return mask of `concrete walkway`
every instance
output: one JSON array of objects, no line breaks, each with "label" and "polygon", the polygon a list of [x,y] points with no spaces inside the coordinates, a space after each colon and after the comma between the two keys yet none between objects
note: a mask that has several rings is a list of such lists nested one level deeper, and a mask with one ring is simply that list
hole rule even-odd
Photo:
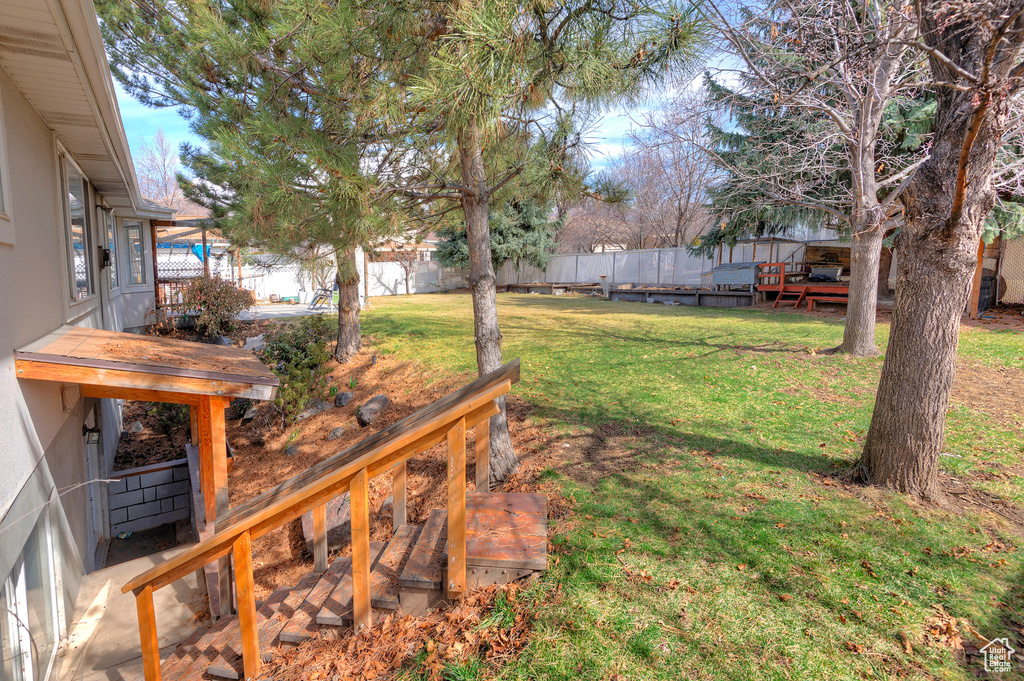
[{"label": "concrete walkway", "polygon": [[316,310],[309,310],[307,304],[282,304],[257,305],[242,313],[238,318],[243,321],[253,321],[259,319],[295,318],[323,313],[329,314],[337,311],[330,306],[325,305]]},{"label": "concrete walkway", "polygon": [[[131,578],[180,552],[185,547],[178,547],[164,552],[133,560],[86,575],[83,579],[67,641],[58,654],[55,668],[60,670],[54,677],[60,681],[142,681],[143,675],[135,598],[133,593],[122,594],[121,589]],[[205,590],[198,590],[194,573],[154,593],[154,604],[162,659],[168,655],[197,628],[208,624],[208,620],[195,620],[197,613],[206,612]]]}]

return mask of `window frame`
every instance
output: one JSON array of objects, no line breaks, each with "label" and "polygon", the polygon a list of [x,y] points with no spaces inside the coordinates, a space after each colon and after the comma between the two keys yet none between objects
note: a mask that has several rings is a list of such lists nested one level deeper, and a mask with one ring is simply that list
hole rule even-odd
[{"label": "window frame", "polygon": [[[64,248],[63,265],[64,272],[63,279],[65,306],[68,322],[78,319],[94,311],[99,305],[99,290],[97,286],[97,274],[92,211],[88,208],[93,204],[91,183],[71,154],[60,142],[55,140],[55,156],[57,160],[58,213],[60,217],[58,227]],[[87,273],[92,277],[93,287],[91,294],[80,299],[74,299],[72,295],[77,286],[71,279],[73,264],[70,213],[70,206],[68,200],[68,180],[67,165],[70,163],[82,178],[84,198],[85,229],[83,233],[86,239],[84,250]]]},{"label": "window frame", "polygon": [[[129,292],[148,291],[153,289],[153,283],[148,281],[148,270],[152,267],[146,252],[152,250],[152,246],[147,246],[149,239],[146,219],[132,216],[122,216],[117,218],[118,228],[121,234],[119,246],[125,257],[121,259],[124,264],[119,274],[125,276],[121,284],[122,290]],[[143,279],[142,283],[132,283],[130,274],[131,262],[131,253],[128,241],[128,231],[125,222],[139,223],[140,227],[140,235],[142,247],[142,253],[141,274]]]},{"label": "window frame", "polygon": [[[112,209],[97,205],[97,213],[102,216],[101,225],[103,248],[110,248],[110,263],[106,277],[106,284],[111,298],[121,294],[123,276],[120,271],[118,254],[121,249],[117,226],[117,218]],[[111,281],[111,274],[116,278],[116,282]],[[100,268],[101,273],[104,268]]]}]

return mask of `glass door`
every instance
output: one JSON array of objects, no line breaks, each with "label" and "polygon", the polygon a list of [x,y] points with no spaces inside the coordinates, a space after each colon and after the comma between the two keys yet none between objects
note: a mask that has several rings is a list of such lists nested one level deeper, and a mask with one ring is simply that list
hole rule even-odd
[{"label": "glass door", "polygon": [[56,606],[52,563],[46,512],[39,519],[22,552],[0,590],[0,651],[2,658],[0,665],[0,681],[44,681],[49,673],[54,654],[56,638]]}]

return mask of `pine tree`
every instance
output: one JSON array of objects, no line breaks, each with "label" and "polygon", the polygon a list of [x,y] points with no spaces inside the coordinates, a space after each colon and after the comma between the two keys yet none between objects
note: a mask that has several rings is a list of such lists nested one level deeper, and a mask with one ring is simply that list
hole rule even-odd
[{"label": "pine tree", "polygon": [[[101,0],[96,4],[115,77],[141,102],[154,106],[181,106],[189,113],[193,132],[203,140],[202,147],[183,146],[182,157],[191,178],[179,177],[188,198],[211,208],[214,222],[234,243],[259,246],[283,254],[327,244],[336,254],[339,289],[339,328],[336,358],[345,362],[360,346],[358,282],[353,250],[371,238],[393,232],[397,221],[371,209],[374,180],[364,171],[377,152],[366,142],[379,128],[377,122],[358,115],[366,108],[363,99],[372,95],[385,59],[367,57],[374,47],[361,37],[368,12],[356,3],[340,3],[311,14],[304,2],[263,3],[257,0],[239,0],[228,3],[203,0],[160,0],[142,5]],[[302,75],[314,64],[331,64],[311,78]]]}]

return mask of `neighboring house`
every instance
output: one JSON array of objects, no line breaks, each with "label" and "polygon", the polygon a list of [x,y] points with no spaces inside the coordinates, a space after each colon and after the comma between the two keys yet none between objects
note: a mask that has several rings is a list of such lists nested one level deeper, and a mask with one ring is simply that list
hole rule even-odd
[{"label": "neighboring house", "polygon": [[0,631],[1,679],[41,681],[48,676],[57,645],[67,630],[82,575],[100,566],[107,522],[97,497],[107,495],[106,486],[86,481],[109,476],[121,428],[118,402],[81,398],[77,386],[17,379],[13,352],[66,324],[119,331],[143,329],[151,321],[154,303],[151,219],[169,219],[174,212],[141,198],[91,0],[0,0],[0,468]]}]

